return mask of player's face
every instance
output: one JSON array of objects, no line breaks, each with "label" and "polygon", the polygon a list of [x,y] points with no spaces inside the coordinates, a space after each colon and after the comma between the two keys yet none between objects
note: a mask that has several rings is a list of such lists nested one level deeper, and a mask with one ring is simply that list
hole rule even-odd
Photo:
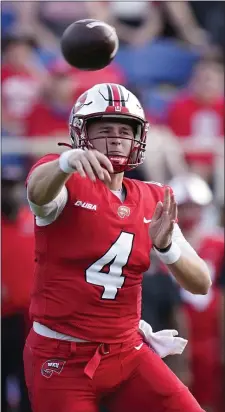
[{"label": "player's face", "polygon": [[130,125],[120,122],[100,121],[92,124],[88,127],[88,133],[89,139],[93,145],[94,148],[104,154],[111,155],[118,155],[128,157],[130,153],[131,148],[134,137],[134,133],[133,129]]}]

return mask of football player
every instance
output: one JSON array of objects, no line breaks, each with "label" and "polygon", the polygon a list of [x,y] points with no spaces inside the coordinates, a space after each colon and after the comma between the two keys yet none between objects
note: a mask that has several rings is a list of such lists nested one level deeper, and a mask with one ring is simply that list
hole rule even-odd
[{"label": "football player", "polygon": [[150,265],[150,249],[154,248],[160,259],[166,264],[181,286],[194,294],[206,294],[211,284],[209,273],[206,265],[184,238],[177,223],[177,206],[171,189],[155,182],[146,183],[124,178],[124,172],[140,165],[144,159],[148,126],[141,104],[135,96],[122,86],[114,84],[98,84],[82,95],[72,109],[69,124],[72,147],[60,155],[50,154],[43,157],[32,167],[27,180],[27,195],[30,206],[35,216],[36,264],[35,277],[30,309],[33,325],[25,345],[24,356],[26,380],[34,412],[97,412],[101,400],[112,412],[150,412],[201,412],[201,408],[187,389],[149,346],[144,343],[139,331],[142,274]]}]

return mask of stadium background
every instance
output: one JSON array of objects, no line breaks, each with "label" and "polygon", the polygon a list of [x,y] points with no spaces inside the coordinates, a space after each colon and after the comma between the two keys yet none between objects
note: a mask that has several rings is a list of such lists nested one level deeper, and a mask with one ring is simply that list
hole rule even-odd
[{"label": "stadium background", "polygon": [[[199,397],[199,401],[211,412],[223,412],[225,407],[222,391],[224,375],[223,331],[224,283],[223,252],[224,204],[224,66],[222,55],[224,44],[224,3],[215,1],[187,2],[154,1],[140,2],[96,2],[2,1],[1,6],[2,53],[1,84],[2,120],[2,334],[2,412],[29,412],[23,384],[22,351],[25,336],[30,326],[28,315],[29,299],[33,274],[33,219],[27,207],[24,180],[31,164],[43,154],[62,150],[56,145],[60,141],[68,142],[68,118],[73,102],[82,92],[96,83],[109,82],[121,83],[135,93],[142,102],[151,125],[145,163],[142,167],[132,172],[131,177],[168,183],[172,178],[194,172],[208,183],[213,193],[213,201],[202,209],[201,221],[194,222],[201,238],[202,254],[214,266],[213,293],[202,307],[199,296],[195,302],[189,301],[158,262],[154,261],[150,272],[144,276],[143,293],[143,317],[152,324],[154,330],[173,326],[190,339],[189,349],[181,356],[175,356],[165,360],[175,372]],[[111,65],[98,72],[81,72],[70,67],[63,60],[60,53],[59,40],[64,29],[72,22],[82,18],[97,18],[108,22],[116,27],[120,40],[119,52]],[[200,334],[198,329],[204,336],[196,343],[194,337]],[[194,334],[190,321],[197,327]],[[203,395],[199,389],[199,380],[203,388]],[[204,239],[211,239],[211,243],[204,243]]]}]

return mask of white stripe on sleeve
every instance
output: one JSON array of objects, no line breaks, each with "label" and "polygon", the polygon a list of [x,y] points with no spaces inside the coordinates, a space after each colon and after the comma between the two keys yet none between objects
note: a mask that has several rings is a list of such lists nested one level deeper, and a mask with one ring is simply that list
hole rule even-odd
[{"label": "white stripe on sleeve", "polygon": [[62,189],[60,192],[56,197],[56,198],[47,204],[40,206],[35,204],[28,199],[28,202],[31,210],[34,215],[35,215],[36,223],[39,226],[46,226],[50,224],[55,221],[62,212],[67,202],[68,198],[68,194],[67,190],[65,186],[64,185]]}]

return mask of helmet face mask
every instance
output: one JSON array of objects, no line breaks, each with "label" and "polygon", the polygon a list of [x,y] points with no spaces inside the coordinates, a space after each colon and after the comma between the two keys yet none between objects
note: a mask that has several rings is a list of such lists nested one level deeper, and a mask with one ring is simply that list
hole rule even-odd
[{"label": "helmet face mask", "polygon": [[[89,137],[88,130],[90,124],[98,121],[122,123],[131,125],[134,131],[134,137],[120,137],[120,139],[127,139],[132,140],[131,142],[129,155],[125,156],[121,155],[110,155],[109,150],[109,138],[113,139],[116,136],[108,136],[98,137],[98,139],[105,139],[106,155],[109,158],[113,165],[115,173],[123,172],[134,168],[143,163],[146,144],[146,137],[149,125],[146,121],[142,107],[136,97],[122,86],[109,84],[101,84],[95,86],[83,94],[77,101],[71,112],[69,125],[70,129],[70,134],[73,148],[90,149],[95,148],[93,143],[95,139]],[[114,91],[114,95],[118,92],[117,96],[121,100],[110,100],[111,95],[107,93],[109,89]],[[126,100],[124,98],[125,94]]]}]

